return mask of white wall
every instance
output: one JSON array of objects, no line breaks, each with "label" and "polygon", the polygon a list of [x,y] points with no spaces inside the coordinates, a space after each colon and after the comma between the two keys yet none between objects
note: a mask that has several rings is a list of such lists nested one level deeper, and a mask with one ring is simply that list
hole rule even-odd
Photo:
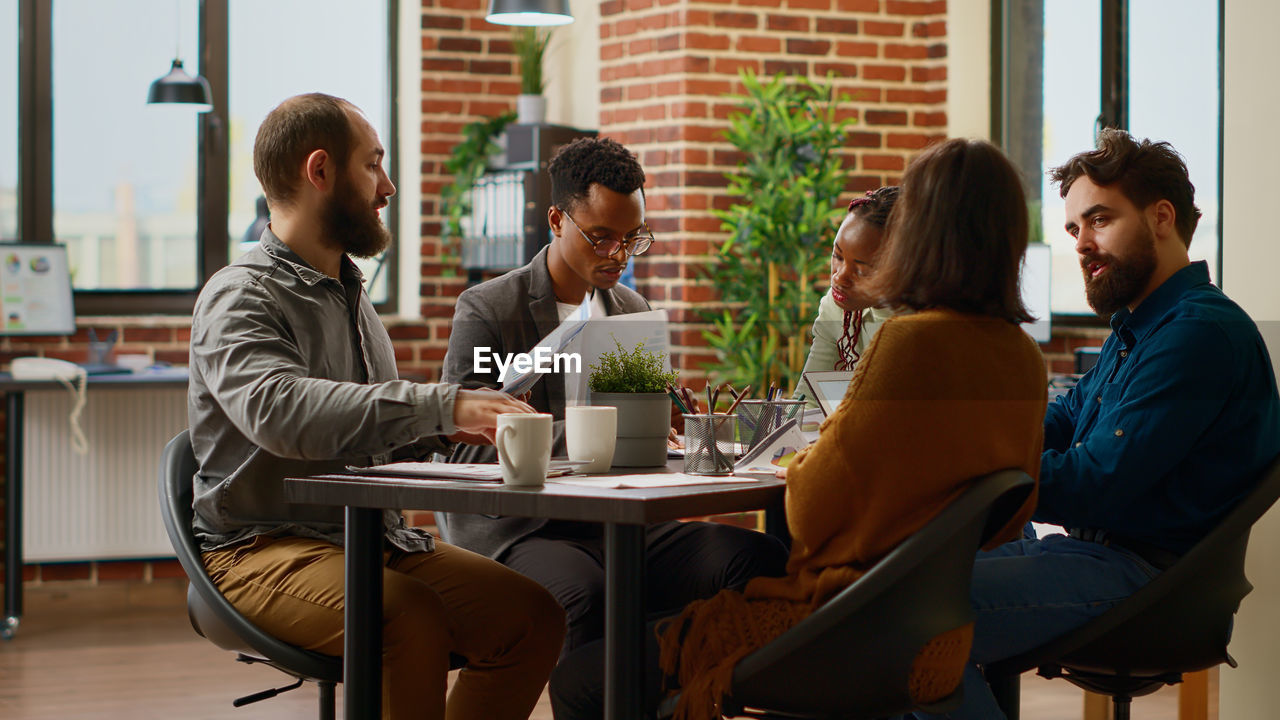
[{"label": "white wall", "polygon": [[[1275,276],[1280,267],[1280,246],[1277,242],[1273,210],[1278,187],[1275,168],[1280,155],[1277,151],[1275,121],[1280,115],[1280,88],[1275,81],[1275,69],[1280,66],[1280,46],[1275,42],[1274,29],[1280,25],[1280,4],[1272,0],[1227,0],[1225,21],[1225,73],[1223,217],[1223,287],[1258,323],[1271,350],[1273,365],[1280,361],[1280,285]],[[1273,508],[1251,535],[1246,573],[1256,589],[1245,599],[1237,618],[1230,651],[1241,667],[1221,670],[1220,717],[1226,720],[1269,720],[1277,716],[1274,680],[1280,671],[1280,510]]]},{"label": "white wall", "polygon": [[956,0],[948,3],[947,22],[948,66],[947,98],[948,132],[949,137],[966,137],[990,139],[990,76],[991,68],[990,45],[990,0]]},{"label": "white wall", "polygon": [[586,129],[598,129],[600,115],[599,0],[571,0],[570,6],[574,19],[573,23],[555,29],[544,63],[544,75],[546,79],[547,117],[548,122]]}]

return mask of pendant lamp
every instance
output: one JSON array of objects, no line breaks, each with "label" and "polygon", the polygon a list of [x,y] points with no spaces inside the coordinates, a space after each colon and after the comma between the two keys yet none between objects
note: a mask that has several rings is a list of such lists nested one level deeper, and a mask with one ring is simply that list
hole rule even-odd
[{"label": "pendant lamp", "polygon": [[486,20],[491,23],[507,25],[534,26],[565,25],[574,21],[569,7],[569,0],[490,0],[488,13]]},{"label": "pendant lamp", "polygon": [[212,96],[209,82],[199,75],[193,77],[184,70],[182,60],[175,58],[169,73],[153,82],[150,87],[147,100],[148,104],[164,103],[193,105],[198,112],[204,112],[212,109]]}]

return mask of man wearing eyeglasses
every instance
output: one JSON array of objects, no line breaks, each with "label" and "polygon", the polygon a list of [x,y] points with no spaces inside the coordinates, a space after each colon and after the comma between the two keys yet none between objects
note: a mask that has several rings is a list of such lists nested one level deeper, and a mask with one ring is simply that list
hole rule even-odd
[{"label": "man wearing eyeglasses", "polygon": [[[526,353],[588,298],[592,318],[650,310],[647,300],[618,281],[632,257],[650,250],[655,240],[645,221],[644,172],[633,154],[613,139],[582,138],[565,145],[549,163],[553,205],[547,213],[553,239],[526,266],[466,290],[458,297],[442,379],[468,388],[501,387],[495,370],[476,371],[473,349],[487,347],[493,354]],[[565,609],[569,626],[563,652],[603,637],[604,605],[603,537],[600,524],[528,518],[450,514],[436,517],[449,542],[491,557],[543,584]],[[646,537],[649,613],[674,612],[696,598],[709,597],[725,587],[740,587],[757,575],[783,575],[787,555],[782,543],[762,533],[715,523],[673,522],[649,526]],[[564,374],[545,374],[532,388],[528,402],[539,412],[551,413],[556,421],[554,454],[564,454],[563,423],[567,392]],[[492,446],[461,446],[450,458],[456,462],[494,462],[496,457]]]}]

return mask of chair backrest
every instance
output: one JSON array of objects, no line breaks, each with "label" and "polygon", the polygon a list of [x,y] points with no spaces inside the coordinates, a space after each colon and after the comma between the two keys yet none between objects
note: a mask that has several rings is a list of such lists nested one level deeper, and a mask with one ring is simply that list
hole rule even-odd
[{"label": "chair backrest", "polygon": [[1234,615],[1243,597],[1253,589],[1243,570],[1251,526],[1280,498],[1280,456],[1268,466],[1259,484],[1223,518],[1221,522],[1177,562],[1117,606],[1057,640],[1016,657],[990,665],[986,670],[991,677],[1011,676],[1035,667],[1053,664],[1107,674],[1144,675],[1201,670],[1230,660],[1227,651]]},{"label": "chair backrest", "polygon": [[188,593],[188,609],[192,624],[196,631],[220,647],[254,657],[301,677],[340,683],[342,674],[341,658],[311,652],[283,642],[260,629],[237,611],[215,586],[204,565],[193,530],[193,479],[198,469],[188,432],[184,430],[171,440],[164,449],[159,475],[159,493],[162,518],[171,543],[190,582]]},{"label": "chair backrest", "polygon": [[[912,664],[920,650],[934,637],[972,622],[970,587],[973,563],[979,547],[1010,519],[1034,487],[1033,479],[1020,470],[1003,470],[977,479],[962,495],[857,580],[800,623],[738,663],[734,671],[731,695],[735,703],[787,712],[850,717],[880,717],[898,714],[916,706],[907,688]],[[941,711],[958,702],[958,691],[947,700],[922,709]]]}]

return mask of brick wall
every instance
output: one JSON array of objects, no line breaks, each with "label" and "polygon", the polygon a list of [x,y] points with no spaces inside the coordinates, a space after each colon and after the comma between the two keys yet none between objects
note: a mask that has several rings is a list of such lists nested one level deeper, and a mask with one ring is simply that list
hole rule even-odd
[{"label": "brick wall", "polygon": [[709,357],[691,306],[715,299],[715,290],[697,279],[696,270],[726,237],[710,210],[729,206],[723,174],[737,163],[736,152],[721,138],[734,103],[725,96],[742,92],[737,73],[745,67],[765,75],[780,73],[824,79],[830,74],[837,92],[849,97],[839,108],[840,116],[856,119],[847,138],[846,165],[851,171],[847,190],[852,194],[895,182],[913,154],[946,134],[946,1],[942,0],[608,0],[601,5],[601,131],[637,151],[649,177],[646,191],[650,223],[661,242],[655,251],[636,260],[638,287],[656,306],[669,308],[675,326],[673,362],[692,377]]}]

